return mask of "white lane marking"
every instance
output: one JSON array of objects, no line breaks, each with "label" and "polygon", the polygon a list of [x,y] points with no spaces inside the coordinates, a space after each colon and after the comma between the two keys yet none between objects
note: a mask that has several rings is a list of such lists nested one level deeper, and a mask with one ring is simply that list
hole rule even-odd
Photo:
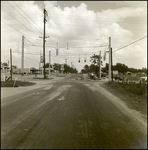
[{"label": "white lane marking", "polygon": [[65,100],[64,96],[62,96],[62,97],[57,100],[61,100],[59,101],[64,100]]},{"label": "white lane marking", "polygon": [[30,110],[26,110],[26,112],[23,112],[25,113],[21,115],[17,118],[13,120],[14,121],[4,126],[1,126],[1,138],[2,138],[8,133],[11,131],[19,124],[29,116],[32,114],[38,109],[46,103],[51,100],[58,96],[63,92],[66,90],[67,90],[72,86],[70,85],[64,85],[60,87],[56,90],[56,91],[51,94],[49,94],[49,99],[46,100],[37,106],[35,106],[31,109]]},{"label": "white lane marking", "polygon": [[51,83],[51,85],[44,88],[44,90],[49,90],[53,85]]}]

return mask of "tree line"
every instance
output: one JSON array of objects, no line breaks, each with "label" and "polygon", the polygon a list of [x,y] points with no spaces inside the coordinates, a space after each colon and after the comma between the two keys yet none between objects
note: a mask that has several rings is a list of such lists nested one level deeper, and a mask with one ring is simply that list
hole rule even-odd
[{"label": "tree line", "polygon": [[[69,65],[65,64],[64,63],[64,68],[63,73],[77,73],[78,72],[76,68],[70,67]],[[50,63],[50,68],[52,68],[60,73],[62,72],[62,64],[58,63],[54,63],[52,66]],[[45,68],[49,68],[49,63],[46,63],[45,66]],[[44,64],[43,67],[44,69]]]},{"label": "tree line", "polygon": [[[94,55],[90,57],[91,65],[89,66],[90,65],[85,65],[81,71],[83,73],[87,73],[92,72],[96,74],[98,77],[99,73],[99,66],[100,66],[99,64],[101,63],[101,67],[102,65],[101,57],[99,55],[95,55],[94,53]],[[147,68],[138,69],[134,68],[130,68],[124,64],[120,63],[116,63],[116,65],[113,65],[112,68],[113,71],[118,71],[118,73],[123,73],[123,74],[128,72],[135,73],[143,73],[147,74]],[[102,73],[108,73],[109,68],[109,64],[107,63],[106,62],[105,67],[102,67],[101,68]]]}]

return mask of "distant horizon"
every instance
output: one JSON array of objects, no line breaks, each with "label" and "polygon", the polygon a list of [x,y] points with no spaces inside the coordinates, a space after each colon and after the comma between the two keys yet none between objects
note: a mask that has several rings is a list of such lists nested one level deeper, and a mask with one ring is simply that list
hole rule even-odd
[{"label": "distant horizon", "polygon": [[[12,49],[12,63],[21,68],[22,36],[24,36],[24,67],[34,66],[39,67],[40,58],[43,54],[43,32],[44,28],[43,17],[44,17],[43,10],[45,6],[46,16],[45,32],[46,34],[45,63],[49,62],[49,51],[51,51],[51,63],[65,63],[65,59],[67,59],[67,63],[70,67],[71,61],[75,67],[79,71],[83,68],[85,64],[90,65],[90,57],[94,54],[99,54],[101,50],[101,54],[102,58],[106,52],[106,60],[102,62],[104,67],[109,61],[109,57],[107,52],[109,47],[109,37],[111,37],[111,45],[113,52],[113,66],[118,62],[124,64],[125,64],[131,68],[138,68],[147,67],[147,1],[1,1],[1,61],[5,62],[10,61],[10,49]],[[58,55],[56,55],[57,43],[59,48]],[[78,63],[79,58],[82,62]],[[69,48],[67,51],[67,42]],[[85,58],[87,62],[83,62]]]}]

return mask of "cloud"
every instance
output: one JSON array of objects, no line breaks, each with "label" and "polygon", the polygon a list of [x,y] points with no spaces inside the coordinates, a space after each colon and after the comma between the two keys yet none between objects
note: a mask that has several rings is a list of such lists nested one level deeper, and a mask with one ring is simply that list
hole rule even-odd
[{"label": "cloud", "polygon": [[117,5],[126,5],[132,7],[142,7],[147,8],[147,2],[145,1],[133,1],[135,2],[131,1],[119,1],[121,2],[116,2]]},{"label": "cloud", "polygon": [[[64,58],[67,57],[70,63],[71,59],[75,65],[81,70],[84,63],[78,64],[79,53],[83,57],[87,54],[94,54],[95,50],[98,54],[100,49],[102,50],[102,54],[107,47],[98,48],[71,48],[69,51],[65,50],[66,44],[69,40],[69,46],[88,46],[106,44],[108,43],[108,38],[111,37],[111,45],[114,50],[119,48],[141,37],[137,37],[133,31],[128,28],[128,22],[125,27],[125,22],[130,18],[138,19],[147,16],[146,8],[143,2],[119,2],[121,3],[116,2],[119,6],[119,8],[113,9],[108,9],[96,12],[89,10],[86,4],[82,3],[77,7],[74,6],[62,8],[54,1],[35,2],[31,1],[19,1],[10,3],[16,8],[14,9],[11,7],[5,2],[3,2],[2,9],[6,10],[9,14],[13,14],[14,17],[20,21],[24,25],[22,25],[9,15],[2,11],[2,21],[5,21],[8,25],[2,23],[2,40],[8,42],[7,45],[2,42],[2,49],[10,49],[10,47],[15,50],[19,49],[21,52],[22,42],[22,35],[24,35],[26,39],[26,44],[31,44],[38,45],[41,47],[30,46],[26,47],[25,51],[36,54],[40,54],[42,51],[43,40],[38,36],[43,37],[43,6],[47,10],[48,14],[46,25],[46,35],[51,37],[46,39],[46,45],[54,45],[58,42],[60,47],[63,47],[59,51],[59,56],[55,57],[56,50],[52,48],[53,62],[55,61],[64,62]],[[146,49],[145,45],[145,41],[141,41],[141,44],[137,43],[138,46],[132,47],[130,51],[120,51],[116,53],[117,58],[118,57],[122,56],[126,57],[131,58],[131,56],[137,58],[138,55],[131,55],[135,50],[140,57],[145,57],[145,53]],[[39,60],[40,55],[29,55],[33,59]],[[29,68],[29,61],[32,65],[33,61],[28,59],[27,64]],[[46,50],[47,58],[48,62],[48,53],[49,49],[47,46]],[[135,66],[140,66],[136,61],[132,62]],[[39,67],[37,61],[34,62],[35,67]],[[23,18],[15,9],[17,9],[26,19]],[[7,56],[3,55],[2,60],[3,62]],[[21,9],[29,15],[27,17],[21,10]],[[130,22],[130,28],[132,23],[140,23],[139,22]],[[12,28],[18,29],[21,33],[20,33]],[[63,53],[66,56],[60,57]],[[89,59],[89,55],[87,55],[87,60]],[[122,62],[128,63],[128,60]],[[15,54],[14,57],[18,58]],[[96,39],[100,39],[97,42]],[[76,58],[72,58],[73,55]],[[20,10],[17,5],[21,8]],[[8,7],[12,9],[7,9]],[[20,63],[20,60],[17,62]],[[7,26],[10,25],[11,27]]]}]

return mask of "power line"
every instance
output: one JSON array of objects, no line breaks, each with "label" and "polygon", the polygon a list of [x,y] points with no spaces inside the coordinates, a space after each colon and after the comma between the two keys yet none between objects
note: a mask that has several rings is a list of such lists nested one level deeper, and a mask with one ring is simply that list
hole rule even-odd
[{"label": "power line", "polygon": [[[131,21],[131,19],[127,21],[123,21],[121,18],[121,20],[112,18],[106,18],[108,17],[97,19],[95,18],[97,17],[93,17],[83,16],[83,18],[81,17],[76,16],[72,15],[67,16],[59,14],[52,14],[54,13],[50,14],[50,16],[58,16],[55,18],[71,18],[69,19],[77,18],[82,20],[86,20],[90,19],[88,20],[92,19],[100,21],[107,20],[107,23],[109,21],[113,22],[112,21],[122,22],[133,23],[148,23],[146,21],[136,20],[132,19]],[[32,16],[30,15],[34,16],[35,15],[36,18],[36,15],[40,15],[43,13],[37,13],[39,14],[35,13],[37,14],[32,14],[31,13],[28,15]],[[114,20],[109,20],[112,19]]]},{"label": "power line", "polygon": [[147,37],[148,36],[145,36],[129,44],[122,47],[118,49],[113,51],[114,52],[118,51],[130,45],[132,45],[132,44],[137,42]]},{"label": "power line", "polygon": [[[40,31],[42,33],[38,28],[40,28],[42,30],[23,10],[13,1],[30,19],[34,23],[33,25],[35,28],[37,26],[39,27],[35,29],[38,29],[38,31]],[[30,23],[30,21],[28,21],[28,19],[25,18],[23,15],[20,14],[8,1],[6,2],[9,3],[20,15]],[[36,25],[35,27],[34,24]]]},{"label": "power line", "polygon": [[34,59],[26,57],[27,56],[23,56],[26,58],[32,60],[38,61],[39,63],[39,60]]},{"label": "power line", "polygon": [[82,47],[69,47],[72,48],[86,48],[99,47],[105,47],[109,45],[101,45],[99,46],[94,46]]},{"label": "power line", "polygon": [[[18,5],[14,2],[26,15],[30,18],[30,20],[36,24],[36,26],[38,26],[38,28],[39,28],[43,31],[32,19],[21,9]],[[12,5],[8,2],[20,15],[24,18],[24,16],[21,15]],[[50,37],[49,37],[54,45],[56,45],[52,40]],[[40,31],[42,33],[39,29],[37,30]],[[28,19],[27,21],[29,22]],[[27,18],[25,18],[25,19],[26,19]],[[36,27],[36,29],[37,29],[37,28]]]},{"label": "power line", "polygon": [[[62,25],[66,26],[64,25],[73,26],[81,26],[86,28],[95,27],[100,29],[107,28],[105,27],[92,26],[82,25],[74,24],[64,24],[53,22],[57,25],[58,23],[58,25]],[[136,30],[145,31],[147,30],[139,29],[125,29],[128,30]]]},{"label": "power line", "polygon": [[[71,17],[71,16],[60,16],[60,15],[57,15],[56,14],[54,15],[53,13],[51,16],[58,16],[54,18],[64,18],[67,19],[70,18],[70,19],[73,19],[76,18],[76,19],[80,19],[80,20],[89,20],[91,19],[96,21],[103,21],[103,22],[113,22],[116,21],[116,22],[122,22],[122,23],[135,23],[135,22],[139,24],[143,24],[144,23],[145,24],[146,22],[141,22],[140,20],[139,21],[138,20],[133,20],[134,22],[132,22],[131,20],[130,21],[123,21],[123,20],[109,20],[110,18],[107,19],[107,18],[97,19],[95,17],[87,17],[87,18],[84,18],[85,17],[81,18],[81,17],[75,17],[75,16],[74,17]],[[137,22],[138,21],[138,22]]]},{"label": "power line", "polygon": [[1,21],[10,27],[19,32],[22,34],[23,34],[23,33],[16,29],[11,26],[3,21],[2,19]]},{"label": "power line", "polygon": [[4,10],[3,9],[1,9],[5,12],[17,21],[25,27],[30,30],[30,31],[38,36],[37,34],[32,31],[32,30],[27,27],[22,23],[15,18]]}]

